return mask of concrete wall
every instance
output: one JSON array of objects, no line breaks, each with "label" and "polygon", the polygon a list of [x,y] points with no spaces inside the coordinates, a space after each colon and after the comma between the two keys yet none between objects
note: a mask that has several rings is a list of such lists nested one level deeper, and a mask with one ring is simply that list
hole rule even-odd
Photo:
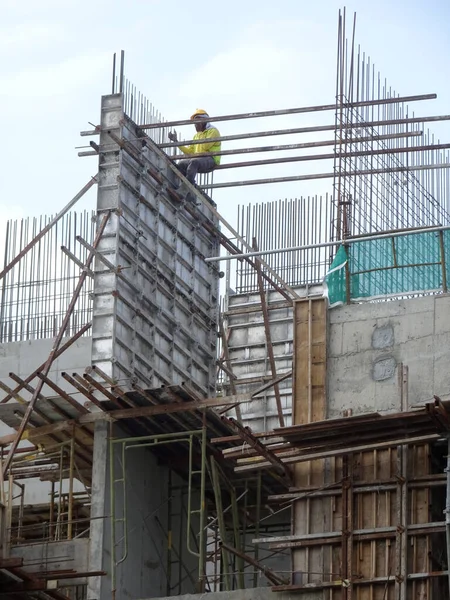
[{"label": "concrete wall", "polygon": [[[324,600],[324,595],[322,591],[314,592],[309,592],[300,594],[293,592],[272,592],[270,588],[266,587],[240,590],[229,592],[215,592],[207,595],[190,594],[179,596],[179,600],[200,600],[206,597],[211,600],[300,600]],[[168,600],[168,597],[158,599],[160,600]]]},{"label": "concrete wall", "polygon": [[435,394],[444,399],[450,398],[450,294],[411,299],[354,305],[336,308],[329,310],[328,379],[328,417],[341,417],[344,411],[350,409],[353,414],[375,411],[400,411],[402,407],[402,365],[407,368],[406,383],[403,394],[405,408],[423,404]]},{"label": "concrete wall", "polygon": [[[67,541],[25,545],[12,548],[10,554],[13,557],[23,557],[27,572],[37,572],[69,569],[84,572],[88,571],[89,543],[89,539],[86,538]],[[78,585],[86,582],[82,579],[75,580],[64,580],[62,585]]]},{"label": "concrete wall", "polygon": [[[0,344],[0,380],[13,389],[17,384],[8,376],[12,372],[24,379],[46,360],[52,348],[54,339],[41,339]],[[91,337],[81,337],[58,358],[54,362],[50,370],[50,378],[64,389],[71,392],[77,392],[61,376],[61,372],[82,372],[90,364],[91,352]],[[29,400],[32,394],[22,390],[21,394],[25,400]],[[55,395],[55,393],[44,386],[44,395]],[[5,396],[6,392],[0,390],[0,400]],[[62,346],[67,339],[63,338]]]},{"label": "concrete wall", "polygon": [[[187,532],[185,515],[182,519],[181,535],[176,534],[180,530],[179,521],[184,509],[180,501],[181,495],[179,489],[185,483],[177,476],[172,473],[172,485],[177,489],[171,494],[172,540],[174,551],[168,563],[169,495],[169,468],[158,462],[154,454],[146,447],[129,448],[125,452],[125,465],[123,461],[121,445],[114,445],[114,480],[120,480],[125,475],[125,483],[117,481],[114,494],[114,513],[111,502],[108,426],[104,423],[97,423],[95,435],[93,482],[92,493],[92,514],[90,560],[90,570],[105,570],[108,576],[90,579],[88,599],[110,600],[113,583],[112,573],[115,572],[115,587],[118,598],[134,600],[139,597],[154,597],[167,593],[168,569],[172,569],[171,588],[175,585],[179,571],[177,555],[182,557],[180,568],[182,580],[181,593],[194,591],[197,578],[197,559],[186,551]],[[115,515],[115,568],[112,564],[111,515]],[[114,433],[115,438],[127,437],[126,433],[116,426]],[[193,530],[198,532],[198,523],[193,521]],[[196,543],[191,540],[192,548]]]},{"label": "concrete wall", "polygon": [[[0,380],[10,388],[15,388],[18,384],[8,376],[11,372],[24,379],[46,360],[52,348],[54,339],[42,339],[0,344]],[[86,367],[90,365],[91,353],[91,337],[83,337],[70,346],[53,364],[50,371],[49,377],[63,389],[70,393],[74,399],[84,403],[86,398],[65,381],[60,374],[64,371],[82,373]],[[23,481],[25,485],[25,504],[32,504],[47,503],[51,484],[28,479]],[[0,420],[0,435],[6,435],[15,431]],[[45,396],[55,396],[55,392],[44,385],[42,392]],[[24,400],[29,401],[31,397],[30,392],[23,390],[19,393]],[[6,396],[6,392],[0,390],[0,400]],[[35,387],[37,379],[30,383]],[[11,399],[8,403],[13,403],[17,401]],[[25,441],[22,446],[29,445]],[[63,338],[62,345],[67,341]],[[76,488],[82,490],[82,486]]]},{"label": "concrete wall", "polygon": [[[328,418],[339,417],[348,409],[354,414],[375,411],[400,411],[402,406],[402,387],[405,408],[423,404],[436,394],[443,398],[450,398],[449,344],[450,340],[450,294],[409,299],[356,304],[334,308],[328,311],[329,327],[327,375]],[[248,312],[251,307],[259,304],[259,294],[229,296],[227,324],[230,331],[229,348],[233,371],[237,377],[239,394],[252,391],[263,384],[271,375],[261,311]],[[278,375],[292,369],[292,309],[284,307],[269,312],[273,345]],[[278,426],[273,388],[269,389],[241,408],[246,422],[256,431]],[[279,384],[286,424],[290,423],[292,399],[292,383],[290,378]],[[283,300],[275,291],[268,296],[271,303]],[[248,377],[259,380],[247,385],[241,383]],[[403,369],[406,373],[403,385]]]}]

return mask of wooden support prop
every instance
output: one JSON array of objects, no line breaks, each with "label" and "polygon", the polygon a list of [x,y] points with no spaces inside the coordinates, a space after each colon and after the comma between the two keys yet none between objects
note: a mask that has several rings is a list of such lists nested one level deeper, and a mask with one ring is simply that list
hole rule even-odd
[{"label": "wooden support prop", "polygon": [[[443,435],[437,434],[429,434],[422,436],[418,436],[393,440],[385,442],[374,442],[366,445],[356,446],[350,446],[346,448],[339,449],[300,455],[286,458],[282,464],[291,464],[303,462],[335,456],[341,456],[352,453],[383,449],[404,445],[422,444],[438,440]],[[247,465],[235,467],[235,472],[245,472],[268,468],[272,464],[268,461],[254,463]]]},{"label": "wooden support prop", "polygon": [[[261,262],[259,258],[255,258],[255,268],[257,275],[258,287],[260,296],[263,319],[266,339],[267,353],[268,355],[272,378],[276,382],[273,384],[280,427],[284,427],[285,424],[279,387],[277,380],[276,364],[271,335],[269,312],[268,311],[261,266]],[[254,250],[258,250],[256,239],[253,237],[253,246]]]},{"label": "wooden support prop", "polygon": [[262,457],[270,464],[281,477],[284,484],[289,488],[293,485],[292,474],[288,467],[271,451],[262,444],[258,439],[254,437],[249,427],[244,427],[235,420],[222,417],[223,420],[231,425],[236,430],[243,441],[247,443]]},{"label": "wooden support prop", "polygon": [[[227,335],[226,337],[222,313],[219,316],[219,330],[222,340],[222,345],[224,360],[226,364],[227,371],[230,378],[229,383],[232,394],[236,396],[237,392],[235,381],[236,378],[233,372],[232,366],[229,353],[228,342]],[[236,415],[239,422],[242,423],[242,417],[241,410],[239,404],[236,404],[235,408],[236,410]]]},{"label": "wooden support prop", "polygon": [[222,542],[221,547],[227,551],[241,558],[262,572],[270,582],[274,585],[286,585],[287,581],[278,575],[271,569],[262,565],[257,561],[248,555]]}]

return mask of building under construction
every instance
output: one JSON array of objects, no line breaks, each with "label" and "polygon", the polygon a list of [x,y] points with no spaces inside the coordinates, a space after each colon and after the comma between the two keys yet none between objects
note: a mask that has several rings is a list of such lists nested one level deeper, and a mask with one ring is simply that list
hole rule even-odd
[{"label": "building under construction", "polygon": [[[222,165],[194,186],[176,168],[181,142],[169,143],[167,132],[189,125],[189,121],[166,122],[124,76],[124,59],[114,61],[111,93],[103,96],[98,127],[81,133],[89,145],[78,154],[98,165],[98,173],[56,216],[7,223],[4,267],[0,273],[0,406],[2,466],[0,480],[0,599],[131,600],[209,593],[228,600],[301,597],[310,600],[450,600],[450,574],[450,294],[449,143],[437,141],[427,127],[450,117],[426,113],[436,95],[398,96],[374,71],[369,60],[345,33],[345,15],[339,15],[336,92],[327,105],[212,117],[210,122],[261,121],[260,131],[223,136]],[[329,185],[328,194],[240,207],[235,226],[224,219],[214,200],[214,189],[277,184],[308,181]],[[322,124],[272,130],[263,128],[266,117],[318,115]],[[97,203],[93,214],[71,212],[78,199],[96,185]],[[261,175],[254,179],[237,178],[249,167]],[[261,141],[270,136],[287,140],[275,146]],[[291,175],[277,175],[280,164],[291,166]],[[249,146],[233,148],[233,140],[248,140]]]}]

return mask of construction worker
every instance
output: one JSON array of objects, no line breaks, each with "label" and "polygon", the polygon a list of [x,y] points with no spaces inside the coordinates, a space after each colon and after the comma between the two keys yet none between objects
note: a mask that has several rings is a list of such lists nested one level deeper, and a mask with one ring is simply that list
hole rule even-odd
[{"label": "construction worker", "polygon": [[[186,155],[190,156],[190,158],[178,162],[178,168],[187,178],[194,185],[197,173],[208,173],[213,171],[220,162],[220,156],[212,156],[208,153],[220,151],[221,147],[220,141],[216,141],[208,142],[207,139],[220,137],[219,130],[208,122],[209,115],[202,109],[197,109],[190,118],[194,121],[195,128],[197,133],[194,136],[193,140],[207,140],[187,146],[180,146],[180,150]],[[169,133],[168,138],[174,142],[178,142],[176,133]]]}]

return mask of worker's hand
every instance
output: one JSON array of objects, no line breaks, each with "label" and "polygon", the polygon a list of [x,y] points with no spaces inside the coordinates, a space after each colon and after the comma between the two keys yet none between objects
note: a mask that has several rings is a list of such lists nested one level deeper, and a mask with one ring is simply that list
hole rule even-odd
[{"label": "worker's hand", "polygon": [[177,142],[178,141],[177,137],[177,133],[175,132],[169,132],[168,134],[169,140],[173,142]]}]

